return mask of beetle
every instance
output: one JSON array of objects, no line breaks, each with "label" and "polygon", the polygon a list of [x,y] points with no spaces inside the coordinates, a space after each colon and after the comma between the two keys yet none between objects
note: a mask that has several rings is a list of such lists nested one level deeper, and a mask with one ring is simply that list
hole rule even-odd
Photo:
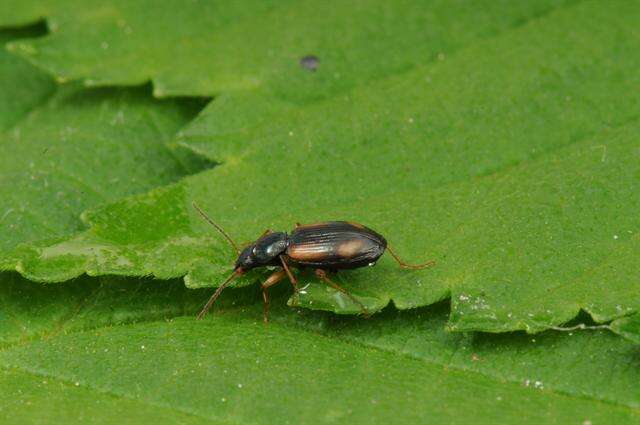
[{"label": "beetle", "polygon": [[263,309],[263,321],[268,324],[269,298],[267,289],[288,277],[294,289],[294,299],[297,299],[299,292],[296,279],[291,270],[293,268],[299,269],[312,268],[318,278],[328,285],[349,297],[353,302],[359,305],[364,315],[369,317],[369,312],[361,302],[327,276],[328,272],[372,266],[387,250],[401,267],[407,269],[421,269],[435,265],[433,260],[417,265],[406,264],[389,246],[385,238],[377,232],[358,223],[346,221],[329,221],[306,225],[297,224],[291,233],[267,230],[255,241],[241,250],[226,232],[207,215],[194,201],[193,206],[202,218],[218,230],[235,250],[237,257],[232,274],[219,286],[198,315],[197,319],[202,319],[211,308],[222,291],[237,277],[254,268],[270,266],[279,267],[262,283]]}]

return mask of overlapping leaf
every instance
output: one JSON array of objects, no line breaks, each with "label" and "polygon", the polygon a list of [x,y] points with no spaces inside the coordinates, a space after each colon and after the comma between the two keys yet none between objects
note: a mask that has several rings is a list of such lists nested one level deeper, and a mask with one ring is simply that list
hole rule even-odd
[{"label": "overlapping leaf", "polygon": [[[200,170],[209,163],[188,153],[166,149],[165,142],[203,106],[200,100],[180,100],[162,101],[152,100],[147,88],[86,90],[75,84],[58,88],[41,71],[0,49],[0,62],[4,78],[0,82],[0,99],[10,106],[0,108],[2,123],[7,123],[0,134],[0,235],[0,251],[6,252],[24,242],[60,237],[73,233],[82,227],[80,215],[84,209],[176,180],[187,173]],[[2,299],[3,329],[6,334],[11,308],[29,303],[35,316],[52,319],[38,309],[40,298],[48,298],[46,290],[37,297],[23,297],[10,275],[3,275],[1,283],[17,296]],[[0,41],[40,34],[38,26],[15,30],[0,31]],[[83,285],[75,282],[75,291],[86,296]],[[23,330],[37,334],[38,327],[28,326]],[[73,311],[64,309],[55,313],[65,317]]]},{"label": "overlapping leaf", "polygon": [[[633,423],[638,422],[637,347],[605,332],[545,333],[533,337],[519,333],[503,335],[451,334],[443,331],[449,313],[445,305],[403,313],[390,310],[370,320],[337,318],[329,315],[284,309],[282,296],[274,298],[271,328],[260,326],[260,306],[254,304],[256,287],[223,295],[217,307],[223,310],[208,322],[197,322],[189,317],[167,322],[154,320],[195,313],[208,292],[187,290],[178,282],[78,278],[71,284],[43,286],[3,273],[0,284],[1,403],[0,419],[29,421],[60,420],[185,422],[360,422],[425,419],[443,423],[470,422]],[[365,191],[356,196],[337,185],[312,187],[304,170],[318,170],[314,155],[328,152],[332,162],[320,169],[329,173],[358,159],[330,143],[330,128],[323,134],[319,121],[353,111],[352,122],[359,122],[362,111],[337,101],[302,111],[289,122],[284,119],[254,129],[237,128],[237,120],[224,123],[234,132],[216,140],[221,125],[210,118],[230,118],[256,100],[270,101],[261,93],[223,98],[179,142],[227,163],[213,172],[87,215],[93,226],[90,234],[45,249],[62,262],[45,272],[66,272],[79,258],[59,256],[65,251],[82,254],[88,261],[77,268],[80,273],[98,263],[98,274],[130,255],[140,261],[122,267],[139,267],[139,272],[165,270],[169,276],[191,268],[191,284],[206,283],[226,267],[227,247],[202,233],[208,230],[191,211],[188,200],[196,198],[240,235],[250,238],[265,225],[285,226],[301,218],[310,220],[330,207],[337,213],[378,220],[403,243],[397,247],[417,260],[423,244],[414,237],[426,192],[429,201],[443,198],[445,203],[434,208],[435,218],[424,223],[443,227],[447,210],[468,202],[486,208],[462,216],[477,228],[493,201],[513,198],[514,186],[531,182],[546,171],[568,178],[565,187],[572,194],[581,177],[610,194],[609,177],[632,173],[633,149],[627,147],[635,128],[634,115],[621,113],[626,107],[633,113],[633,99],[623,99],[591,114],[553,120],[555,108],[541,119],[554,123],[546,133],[526,124],[515,129],[539,132],[540,138],[558,136],[563,123],[576,139],[605,138],[612,143],[593,146],[594,159],[569,146],[549,155],[558,145],[541,143],[533,154],[502,148],[498,161],[481,163],[485,174],[498,170],[497,174],[476,178],[478,194],[469,189],[468,176],[478,176],[477,170],[451,175],[436,166],[434,180],[408,181],[420,190],[416,201],[383,185],[373,203]],[[591,275],[591,281],[614,282],[610,299],[606,285],[594,288],[612,306],[625,290],[633,300],[633,286],[627,285],[634,272],[635,232],[629,237],[616,232],[609,257]],[[219,182],[230,185],[222,194],[233,201],[252,200],[257,192],[272,197],[275,190],[256,177],[282,175],[283,179],[266,180],[310,189],[307,195],[327,194],[315,208],[292,189],[291,200],[275,197],[270,205],[238,203],[235,210],[217,205],[210,185]],[[383,264],[371,275],[349,275],[345,282],[364,294],[375,279],[414,279]],[[376,113],[384,95],[413,80],[402,77],[376,87],[378,94],[355,93],[354,100]],[[589,101],[610,99],[634,81],[621,72],[618,83],[600,87],[607,96],[585,96],[578,111],[583,114]],[[393,111],[405,113],[398,103],[389,104],[389,119],[371,127],[376,142],[403,128],[393,125]],[[345,300],[311,285],[306,300],[333,308]],[[296,136],[307,121],[307,157],[294,148],[303,139],[290,139],[284,150],[275,149],[273,140]],[[270,168],[238,178],[246,164],[256,164],[259,155],[277,159]],[[460,219],[454,223],[452,250],[462,253],[466,230]],[[573,133],[599,112],[614,131],[586,125],[580,138]],[[392,220],[399,209],[401,215],[417,214],[405,230]],[[363,130],[350,133],[338,130],[336,141],[353,134],[358,143],[366,142]],[[393,143],[388,165],[408,157]],[[442,103],[448,111],[459,111],[463,96]],[[405,301],[414,302],[421,293],[408,284]],[[627,329],[634,316],[611,325],[617,331]],[[489,95],[468,110],[499,102]],[[514,122],[532,111],[524,108],[510,116]],[[36,225],[33,233],[24,232],[25,240],[36,239],[41,231]],[[411,136],[403,148],[422,147]],[[308,160],[293,170],[286,168],[300,158]],[[582,287],[574,286],[570,296],[585,295]],[[382,297],[374,291],[368,302],[379,303]],[[317,182],[335,182],[318,172]],[[121,170],[124,179],[136,172],[130,168]],[[443,187],[423,192],[424,186],[439,184]],[[32,255],[34,247],[22,247],[18,251]],[[509,163],[516,174],[498,169]],[[246,297],[247,307],[231,308]],[[452,71],[444,67],[430,78]],[[301,183],[292,178],[294,171],[301,174]],[[455,76],[444,89],[456,87]],[[426,284],[423,275],[417,275],[418,284]],[[522,88],[517,78],[509,87]],[[534,191],[531,202],[543,199]],[[488,117],[478,112],[477,123]],[[628,305],[618,303],[622,315]],[[47,211],[42,203],[34,211]],[[542,91],[541,99],[555,90]],[[540,102],[542,110],[553,104]],[[452,141],[462,133],[451,132]],[[358,204],[344,204],[349,197]],[[495,120],[506,117],[503,109]],[[406,124],[418,122],[412,115]],[[573,159],[580,167],[568,167]],[[128,219],[122,213],[131,206]]]},{"label": "overlapping leaf", "polygon": [[[200,101],[153,101],[145,88],[121,90],[86,90],[72,85],[61,88],[46,102],[33,110],[9,131],[1,136],[0,153],[0,249],[6,252],[22,242],[69,235],[83,228],[78,216],[87,208],[109,202],[130,194],[148,190],[152,187],[169,183],[190,172],[202,169],[204,162],[190,155],[172,153],[164,144],[199,109]],[[22,80],[16,75],[16,83]]]},{"label": "overlapping leaf", "polygon": [[[583,308],[601,322],[632,313],[640,304],[635,288],[640,275],[634,254],[638,249],[638,159],[637,141],[639,104],[627,94],[638,84],[638,35],[634,29],[638,8],[611,8],[599,3],[587,3],[552,15],[509,34],[465,49],[449,60],[382,81],[344,97],[296,109],[296,113],[264,122],[252,119],[252,105],[261,101],[263,92],[222,96],[182,135],[181,144],[225,163],[220,167],[141,197],[129,199],[87,215],[93,227],[86,233],[56,245],[27,247],[18,253],[20,271],[38,280],[65,279],[82,273],[152,275],[168,278],[186,274],[190,286],[214,285],[228,270],[231,258],[221,237],[209,239],[218,250],[216,257],[201,235],[209,231],[190,207],[195,199],[235,235],[248,241],[265,228],[287,229],[292,223],[349,217],[378,229],[411,261],[435,257],[439,266],[417,273],[394,269],[386,260],[375,268],[343,275],[342,283],[362,299],[370,310],[379,310],[391,300],[400,308],[411,308],[453,296],[452,329],[503,331],[517,329],[536,331],[570,320]],[[301,299],[303,305],[347,314],[359,309],[343,297],[303,276],[311,285]],[[220,132],[216,123],[232,121],[238,114],[257,124]]]},{"label": "overlapping leaf", "polygon": [[[309,422],[369,422],[373,419],[407,421],[428,417],[435,422],[462,423],[472,420],[483,422],[604,422],[631,423],[638,420],[640,395],[637,390],[636,348],[632,344],[605,332],[546,333],[533,337],[523,334],[497,335],[450,334],[443,329],[448,313],[446,305],[406,312],[388,311],[373,319],[336,320],[333,316],[301,311],[297,313],[283,306],[282,290],[275,298],[271,326],[262,326],[260,304],[253,304],[255,287],[224,296],[213,318],[200,323],[191,316],[168,321],[152,320],[197,312],[202,291],[187,290],[180,282],[118,282],[108,279],[84,279],[72,288],[61,285],[42,286],[17,279],[10,285],[0,286],[0,297],[12,299],[11,321],[0,321],[0,338],[21,344],[0,351],[0,365],[13,368],[4,372],[1,417],[19,413],[26,420],[41,417],[41,407],[51,404],[57,415],[91,415],[106,421],[136,407],[139,420],[153,419],[153,407],[172,421],[186,413],[193,420],[269,423],[276,421]],[[67,314],[57,320],[50,312],[63,310],[61,303],[68,306]],[[38,334],[21,335],[19,329],[39,329]],[[245,296],[248,304],[232,306]],[[38,335],[45,338],[28,341]]]}]

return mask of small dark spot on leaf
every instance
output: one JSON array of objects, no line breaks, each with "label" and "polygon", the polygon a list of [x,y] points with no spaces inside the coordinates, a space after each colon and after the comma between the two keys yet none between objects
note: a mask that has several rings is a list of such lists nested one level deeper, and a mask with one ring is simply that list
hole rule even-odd
[{"label": "small dark spot on leaf", "polygon": [[318,57],[314,55],[307,55],[303,57],[302,57],[299,62],[300,66],[305,69],[313,72],[317,70],[319,63],[320,62]]}]

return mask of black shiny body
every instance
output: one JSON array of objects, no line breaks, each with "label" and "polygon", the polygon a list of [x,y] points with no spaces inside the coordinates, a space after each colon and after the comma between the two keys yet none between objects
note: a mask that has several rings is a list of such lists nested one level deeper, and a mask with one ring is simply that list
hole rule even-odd
[{"label": "black shiny body", "polygon": [[236,267],[246,271],[255,267],[280,265],[280,255],[284,256],[289,264],[298,268],[310,268],[333,271],[343,269],[351,269],[373,265],[385,251],[388,243],[383,236],[368,228],[356,223],[340,221],[333,221],[309,225],[298,226],[289,235],[284,232],[267,233],[253,244],[242,251],[236,263]]}]

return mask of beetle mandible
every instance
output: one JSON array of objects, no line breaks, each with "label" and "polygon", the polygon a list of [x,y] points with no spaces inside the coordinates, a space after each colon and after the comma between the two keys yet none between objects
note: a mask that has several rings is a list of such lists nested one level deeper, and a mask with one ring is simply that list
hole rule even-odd
[{"label": "beetle mandible", "polygon": [[273,266],[279,267],[262,284],[263,306],[263,320],[267,324],[269,307],[268,288],[282,281],[286,276],[294,287],[294,298],[298,298],[297,280],[291,270],[296,269],[313,268],[317,277],[328,285],[344,294],[359,306],[366,317],[369,313],[364,305],[347,291],[329,278],[326,272],[336,272],[343,269],[352,269],[368,266],[373,266],[386,250],[390,253],[400,267],[407,269],[421,269],[435,265],[433,260],[417,265],[410,265],[401,260],[389,246],[385,238],[376,232],[358,223],[343,221],[331,221],[305,225],[298,224],[290,234],[267,230],[254,242],[241,250],[226,232],[210,218],[194,201],[193,206],[200,215],[220,232],[234,249],[237,256],[233,272],[216,290],[198,315],[197,319],[202,319],[211,308],[222,291],[230,284],[232,280],[250,270],[258,267]]}]

